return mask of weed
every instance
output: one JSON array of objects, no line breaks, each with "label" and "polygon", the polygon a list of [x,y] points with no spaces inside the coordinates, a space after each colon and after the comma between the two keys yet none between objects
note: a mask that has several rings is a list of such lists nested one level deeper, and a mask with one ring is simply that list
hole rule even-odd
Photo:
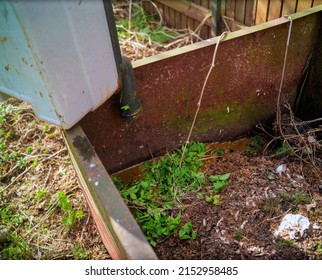
[{"label": "weed", "polygon": [[275,197],[273,197],[275,198],[269,197],[265,199],[262,205],[260,205],[260,209],[266,213],[268,217],[272,217],[277,215],[280,214],[281,211],[280,206],[280,199]]},{"label": "weed", "polygon": [[242,239],[246,237],[242,234],[242,232],[238,230],[237,230],[233,232],[233,238],[237,240],[241,240]]},{"label": "weed", "polygon": [[292,147],[287,143],[289,142],[283,142],[282,146],[276,150],[275,156],[280,157],[288,155],[291,155],[293,150],[292,151]]},{"label": "weed", "polygon": [[[187,147],[182,165],[179,164],[183,148],[177,150],[162,157],[158,160],[145,164],[143,168],[144,175],[143,179],[135,183],[129,188],[123,187],[119,181],[113,178],[114,182],[118,188],[129,207],[134,209],[134,215],[141,228],[151,245],[155,246],[159,238],[163,237],[165,238],[171,235],[179,232],[179,238],[189,239],[195,239],[195,234],[192,230],[192,224],[186,224],[181,226],[181,211],[180,199],[185,193],[197,191],[199,187],[205,184],[205,178],[203,173],[198,171],[203,164],[202,160],[208,151],[208,149],[203,143],[190,143]],[[169,215],[175,204],[180,211],[175,215]]]},{"label": "weed", "polygon": [[291,241],[283,239],[281,239],[277,241],[276,246],[278,250],[282,250],[288,248],[294,247],[294,243]]},{"label": "weed", "polygon": [[81,244],[77,244],[73,247],[72,252],[74,259],[79,260],[85,260],[89,259],[89,255],[86,251]]},{"label": "weed", "polygon": [[318,241],[316,244],[315,252],[316,252],[321,255],[322,255],[322,241]]},{"label": "weed", "polygon": [[228,186],[228,180],[230,176],[230,173],[225,173],[227,174],[217,175],[213,175],[209,177],[209,179],[213,184],[213,190],[212,194],[205,197],[206,202],[211,203],[215,204],[213,205],[218,205],[220,200],[220,198],[219,191],[225,187]]},{"label": "weed", "polygon": [[0,216],[2,224],[5,224],[8,229],[12,228],[16,228],[18,226],[23,222],[24,218],[24,216],[20,213],[15,213],[15,210],[13,205],[10,204],[3,208],[0,208]]},{"label": "weed", "polygon": [[46,123],[43,128],[43,132],[46,133],[50,130],[50,127],[48,123]]},{"label": "weed", "polygon": [[221,148],[218,148],[214,150],[214,154],[217,156],[221,156],[225,154],[227,152],[225,150]]},{"label": "weed", "polygon": [[39,189],[38,189],[34,197],[36,201],[40,201],[47,193],[47,190],[43,188]]},{"label": "weed", "polygon": [[11,234],[11,235],[8,241],[0,245],[1,257],[2,259],[7,260],[26,260],[33,259],[32,255],[29,250],[29,246],[27,242],[23,240],[22,240],[15,234]]},{"label": "weed", "polygon": [[75,220],[80,220],[82,219],[84,215],[82,210],[78,211],[75,211],[72,206],[68,198],[63,191],[59,191],[58,194],[59,202],[58,200],[58,205],[65,214],[65,215],[62,220],[62,224],[66,226],[68,232],[71,230],[75,223]]},{"label": "weed", "polygon": [[272,217],[280,214],[284,211],[290,209],[294,211],[298,210],[298,206],[302,204],[307,204],[311,203],[312,200],[308,193],[305,192],[300,190],[298,190],[292,193],[283,192],[279,193],[276,197],[272,198],[266,198],[263,202],[263,203],[260,207],[267,215],[268,217]]},{"label": "weed", "polygon": [[121,110],[126,111],[131,109],[131,108],[128,104],[123,106],[122,105]]},{"label": "weed", "polygon": [[195,231],[193,229],[192,223],[190,222],[188,222],[180,229],[179,234],[179,238],[183,240],[187,239],[191,239],[193,240],[195,239],[197,235]]},{"label": "weed", "polygon": [[247,149],[246,147],[245,153],[249,155],[253,154],[259,151],[263,148],[265,142],[261,136],[255,135],[257,136],[252,137],[250,143],[249,142]]},{"label": "weed", "polygon": [[36,168],[38,165],[39,160],[38,156],[36,156],[31,165],[32,168]]},{"label": "weed", "polygon": [[282,203],[283,203],[288,207],[286,208],[290,208],[294,211],[297,210],[299,205],[304,204],[308,204],[312,202],[312,200],[309,194],[303,191],[299,190],[296,191],[292,193],[283,192],[278,195],[280,196]]},{"label": "weed", "polygon": [[161,24],[155,22],[155,19],[147,14],[141,6],[133,2],[132,7],[133,15],[130,22],[131,26],[131,32],[129,32],[129,20],[125,19],[119,19],[116,24],[118,36],[121,39],[126,39],[132,36],[134,32],[137,39],[141,42],[145,43],[149,43],[152,41],[160,45],[162,45],[168,42],[175,36],[181,35],[179,32],[171,31],[166,31]]}]

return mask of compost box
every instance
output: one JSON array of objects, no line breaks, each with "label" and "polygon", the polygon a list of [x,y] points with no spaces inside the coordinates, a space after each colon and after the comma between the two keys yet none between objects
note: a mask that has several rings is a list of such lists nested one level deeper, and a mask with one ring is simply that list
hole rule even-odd
[{"label": "compost box", "polygon": [[[95,111],[90,113],[75,126],[64,133],[87,199],[105,244],[113,258],[126,259],[153,259],[157,258],[153,248],[149,244],[111,179],[110,175],[146,160],[163,155],[179,147],[185,143],[194,115],[202,86],[210,66],[212,58],[219,36],[211,39],[145,59],[133,63],[137,95],[141,101],[143,109],[139,117],[129,122],[125,122],[119,117],[118,96],[113,97]],[[232,140],[248,133],[259,123],[270,123],[275,117],[277,100],[283,67],[285,66],[285,73],[281,92],[283,101],[294,106],[299,89],[303,84],[303,77],[308,73],[304,89],[309,93],[306,102],[316,108],[321,108],[321,26],[322,16],[321,5],[306,11],[294,14],[289,18],[285,17],[256,26],[230,33],[220,42],[216,59],[216,64],[210,75],[193,132],[190,140],[197,142],[211,142]],[[285,45],[290,31],[290,44]],[[287,49],[287,59],[284,65],[284,58]],[[319,111],[315,109],[315,116],[319,115]]]}]

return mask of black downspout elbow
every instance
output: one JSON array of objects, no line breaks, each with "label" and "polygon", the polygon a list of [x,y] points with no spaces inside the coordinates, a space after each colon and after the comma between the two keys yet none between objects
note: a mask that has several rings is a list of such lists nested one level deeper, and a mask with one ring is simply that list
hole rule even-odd
[{"label": "black downspout elbow", "polygon": [[121,91],[120,102],[121,116],[125,121],[129,121],[137,117],[142,108],[141,104],[138,97],[136,95],[136,91],[134,79],[134,74],[131,62],[127,57],[123,56],[122,58],[121,73],[121,80],[122,78],[121,84],[122,86]]},{"label": "black downspout elbow", "polygon": [[130,121],[136,117],[137,117],[142,108],[141,104],[136,94],[135,83],[134,78],[134,74],[131,62],[127,57],[121,55],[121,52],[118,39],[114,16],[113,12],[112,1],[110,0],[103,0],[104,7],[108,26],[110,33],[111,41],[112,45],[118,73],[121,88],[120,97],[120,114],[123,120]]}]

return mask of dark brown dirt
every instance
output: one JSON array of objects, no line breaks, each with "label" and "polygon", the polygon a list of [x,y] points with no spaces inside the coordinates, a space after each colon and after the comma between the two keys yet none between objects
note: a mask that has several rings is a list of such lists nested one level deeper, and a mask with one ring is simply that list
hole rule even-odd
[{"label": "dark brown dirt", "polygon": [[[207,176],[231,172],[229,184],[221,193],[220,204],[215,206],[196,196],[190,197],[183,201],[187,207],[182,214],[182,221],[191,221],[197,234],[197,239],[180,241],[177,236],[173,236],[162,242],[155,249],[160,259],[322,259],[322,252],[318,250],[322,234],[321,226],[322,222],[322,197],[319,191],[322,181],[313,173],[309,167],[302,169],[300,163],[284,159],[265,158],[259,155],[247,155],[243,152],[237,151],[215,157],[207,162],[203,169]],[[288,242],[281,239],[274,240],[274,233],[285,213],[301,214],[309,218],[312,225],[320,229],[310,229],[306,237]],[[310,201],[302,204],[295,202],[291,204],[286,197],[299,192],[306,193]],[[282,164],[287,164],[287,170],[279,175],[275,169]]]}]

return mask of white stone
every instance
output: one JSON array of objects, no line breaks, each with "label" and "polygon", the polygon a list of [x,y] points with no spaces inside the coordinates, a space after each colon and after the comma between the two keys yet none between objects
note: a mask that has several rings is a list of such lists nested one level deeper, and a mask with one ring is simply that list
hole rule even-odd
[{"label": "white stone", "polygon": [[289,239],[296,239],[300,237],[305,237],[306,232],[309,228],[310,226],[310,222],[308,218],[302,215],[298,214],[289,214],[285,215],[280,224],[278,230],[274,233],[274,237],[276,238],[280,236],[281,237]]},{"label": "white stone", "polygon": [[277,167],[276,172],[280,174],[285,172],[286,170],[286,164],[282,164]]}]

